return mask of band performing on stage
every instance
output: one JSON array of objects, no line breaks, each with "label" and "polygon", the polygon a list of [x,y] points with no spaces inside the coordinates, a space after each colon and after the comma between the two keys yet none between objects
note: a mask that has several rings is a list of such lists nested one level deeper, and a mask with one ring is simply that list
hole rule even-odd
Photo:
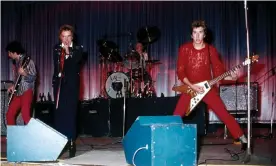
[{"label": "band performing on stage", "polygon": [[248,6],[246,0],[241,2],[227,1],[215,2],[193,1],[95,1],[41,2],[37,1],[15,2],[1,2],[1,33],[2,44],[1,71],[1,108],[0,112],[1,134],[1,162],[5,165],[65,165],[148,166],[176,166],[239,165],[243,164],[258,165],[276,165],[276,136],[275,132],[276,114],[276,19],[272,16],[276,15],[276,2],[250,2]]},{"label": "band performing on stage", "polygon": [[[241,128],[232,115],[228,113],[222,100],[217,93],[216,87],[211,87],[213,84],[209,81],[222,75],[219,79],[237,80],[237,68],[223,74],[225,70],[223,63],[220,61],[218,53],[215,47],[205,42],[207,27],[204,21],[199,20],[191,23],[191,35],[192,41],[181,45],[179,49],[176,69],[178,80],[187,88],[187,92],[177,89],[177,87],[172,87],[173,90],[182,93],[174,111],[173,115],[178,115],[182,117],[189,115],[193,95],[205,94],[197,101],[197,105],[202,100],[226,125],[234,139],[240,140],[243,146],[247,144],[247,140]],[[154,26],[147,26],[139,29],[137,33],[137,41],[134,43],[130,42],[125,54],[121,56],[118,45],[106,36],[96,42],[99,52],[101,71],[100,97],[116,99],[119,98],[148,98],[157,97],[155,83],[152,77],[152,70],[163,63],[156,59],[152,59],[148,51],[149,47],[160,38],[161,33],[158,27]],[[53,52],[54,70],[52,81],[55,107],[54,118],[54,125],[55,129],[66,136],[69,141],[67,146],[69,149],[70,157],[74,157],[76,152],[77,124],[76,119],[78,107],[80,88],[80,69],[83,58],[83,46],[74,41],[74,28],[70,25],[64,25],[60,27],[59,36],[60,43],[54,46]],[[30,106],[32,101],[34,89],[34,85],[37,75],[33,60],[26,58],[24,50],[20,43],[14,42],[7,46],[7,50],[10,57],[16,61],[16,67],[20,69],[15,74],[23,77],[13,81],[17,82],[7,91],[12,93],[11,100],[7,114],[7,125],[15,125],[15,115],[20,107],[21,108],[24,121],[26,125],[30,119]],[[202,85],[195,84],[202,81],[208,81]]]}]

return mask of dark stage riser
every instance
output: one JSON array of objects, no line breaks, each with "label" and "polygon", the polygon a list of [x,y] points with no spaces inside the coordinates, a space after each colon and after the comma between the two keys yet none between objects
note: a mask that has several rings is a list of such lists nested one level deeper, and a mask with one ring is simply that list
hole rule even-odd
[{"label": "dark stage riser", "polygon": [[[95,137],[101,137],[105,136],[116,137],[122,137],[123,133],[123,99],[92,99],[92,100],[80,102],[79,112],[78,117],[78,131],[79,135],[87,135]],[[166,97],[162,98],[130,98],[126,99],[126,118],[125,135],[138,116],[157,116],[172,115],[179,97]],[[183,118],[183,122],[189,124],[197,124],[198,128],[198,135],[205,135],[205,126],[208,115],[205,116],[205,104],[201,103],[188,117]],[[49,125],[53,127],[53,122],[54,104],[51,102],[37,102],[35,108],[35,118],[37,118]]]}]

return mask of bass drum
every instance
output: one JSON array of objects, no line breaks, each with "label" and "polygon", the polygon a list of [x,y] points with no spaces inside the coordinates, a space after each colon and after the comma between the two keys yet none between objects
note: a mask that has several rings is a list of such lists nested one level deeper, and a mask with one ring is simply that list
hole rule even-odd
[{"label": "bass drum", "polygon": [[[130,86],[129,85],[129,77],[124,73],[120,72],[116,72],[114,73],[113,73],[108,77],[106,81],[105,86],[106,93],[107,93],[109,97],[114,98],[120,98],[124,97],[125,93],[127,93],[128,90]],[[124,87],[126,87],[125,90],[126,91],[124,94]]]}]

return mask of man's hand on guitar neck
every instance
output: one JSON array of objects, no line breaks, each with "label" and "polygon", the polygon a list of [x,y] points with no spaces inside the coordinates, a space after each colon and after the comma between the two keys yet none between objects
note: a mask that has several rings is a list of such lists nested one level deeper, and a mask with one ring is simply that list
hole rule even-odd
[{"label": "man's hand on guitar neck", "polygon": [[236,71],[231,72],[231,75],[224,78],[224,80],[231,80],[236,81],[238,78],[239,74],[238,70],[234,70]]},{"label": "man's hand on guitar neck", "polygon": [[23,68],[21,66],[18,70],[18,72],[20,75],[27,76],[27,74]]},{"label": "man's hand on guitar neck", "polygon": [[11,85],[7,90],[8,93],[12,93],[12,92],[14,89],[14,85]]}]

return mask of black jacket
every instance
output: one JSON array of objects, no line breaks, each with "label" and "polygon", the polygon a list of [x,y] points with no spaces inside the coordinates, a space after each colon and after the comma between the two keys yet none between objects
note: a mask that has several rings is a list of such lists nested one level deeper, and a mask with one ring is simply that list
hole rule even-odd
[{"label": "black jacket", "polygon": [[[62,82],[62,88],[65,88],[72,92],[72,95],[78,95],[76,96],[77,98],[79,94],[80,70],[83,52],[83,46],[77,45],[73,43],[73,47],[69,47],[69,52],[70,54],[68,58],[64,60],[63,75]],[[54,72],[52,82],[53,87],[54,91],[54,97],[56,100],[57,89],[58,89],[60,77],[59,78],[60,68],[60,60],[61,48],[62,50],[61,44],[56,44],[53,51],[54,68]]]}]

